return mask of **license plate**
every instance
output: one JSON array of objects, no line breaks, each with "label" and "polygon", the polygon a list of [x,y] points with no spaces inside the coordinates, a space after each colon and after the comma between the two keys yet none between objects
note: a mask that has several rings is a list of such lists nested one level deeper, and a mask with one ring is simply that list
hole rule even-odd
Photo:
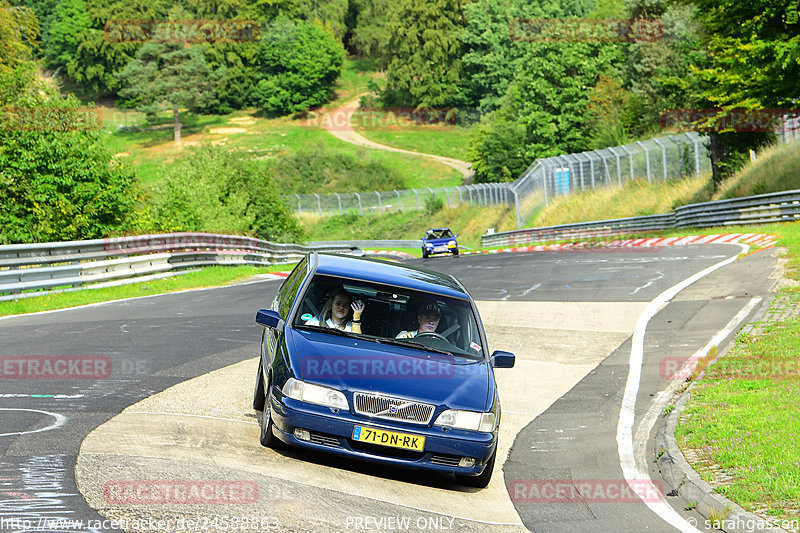
[{"label": "license plate", "polygon": [[448,250],[446,246],[437,246],[439,247],[434,247],[434,251],[437,252],[443,252]]},{"label": "license plate", "polygon": [[359,426],[355,426],[353,432],[353,440],[393,447],[412,450],[423,451],[425,437],[421,436],[402,433],[392,432]]}]

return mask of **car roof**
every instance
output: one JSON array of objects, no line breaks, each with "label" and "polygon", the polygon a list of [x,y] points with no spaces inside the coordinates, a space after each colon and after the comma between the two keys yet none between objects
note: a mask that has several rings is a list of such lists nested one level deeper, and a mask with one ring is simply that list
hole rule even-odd
[{"label": "car roof", "polygon": [[448,227],[444,227],[440,228],[431,228],[426,231],[441,231],[450,230],[450,228]]},{"label": "car roof", "polygon": [[469,300],[470,296],[462,284],[456,279],[450,275],[426,269],[381,260],[323,253],[317,253],[315,269],[320,274],[397,286],[462,299]]}]

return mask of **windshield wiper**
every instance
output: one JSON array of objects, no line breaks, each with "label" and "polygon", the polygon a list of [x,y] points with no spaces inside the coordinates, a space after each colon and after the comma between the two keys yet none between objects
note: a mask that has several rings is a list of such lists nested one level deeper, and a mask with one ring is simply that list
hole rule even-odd
[{"label": "windshield wiper", "polygon": [[458,355],[451,351],[440,348],[435,348],[411,339],[399,339],[383,338],[382,341],[387,344],[389,344],[420,349],[446,355]]}]

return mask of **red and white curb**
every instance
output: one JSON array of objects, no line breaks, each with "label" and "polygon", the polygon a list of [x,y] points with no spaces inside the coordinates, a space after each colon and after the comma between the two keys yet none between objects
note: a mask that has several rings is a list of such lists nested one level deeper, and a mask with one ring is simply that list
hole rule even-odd
[{"label": "red and white curb", "polygon": [[491,250],[466,251],[462,254],[483,254],[490,253],[546,251],[561,250],[576,250],[598,248],[645,248],[669,246],[678,246],[700,244],[747,244],[755,247],[759,250],[774,247],[777,241],[777,236],[765,234],[715,234],[708,235],[677,237],[666,237],[631,239],[608,241],[596,241],[515,247]]},{"label": "red and white curb", "polygon": [[388,255],[404,259],[411,259],[416,257],[412,255],[405,252],[384,250],[364,250],[365,255]]}]

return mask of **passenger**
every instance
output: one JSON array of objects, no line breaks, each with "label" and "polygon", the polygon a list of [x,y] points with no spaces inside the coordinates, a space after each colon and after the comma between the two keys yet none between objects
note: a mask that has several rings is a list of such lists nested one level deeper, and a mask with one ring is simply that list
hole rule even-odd
[{"label": "passenger", "polygon": [[417,330],[411,331],[402,331],[397,334],[396,338],[412,338],[421,333],[435,333],[440,321],[441,313],[437,303],[429,303],[420,309],[417,318],[418,324],[419,326]]},{"label": "passenger", "polygon": [[[361,333],[361,316],[364,309],[364,304],[359,300],[354,301],[353,296],[348,292],[342,288],[337,288],[331,295],[323,306],[320,316],[312,318],[305,322],[306,325],[320,326],[321,325],[342,330],[348,332]],[[348,319],[352,310],[352,321]]]}]

